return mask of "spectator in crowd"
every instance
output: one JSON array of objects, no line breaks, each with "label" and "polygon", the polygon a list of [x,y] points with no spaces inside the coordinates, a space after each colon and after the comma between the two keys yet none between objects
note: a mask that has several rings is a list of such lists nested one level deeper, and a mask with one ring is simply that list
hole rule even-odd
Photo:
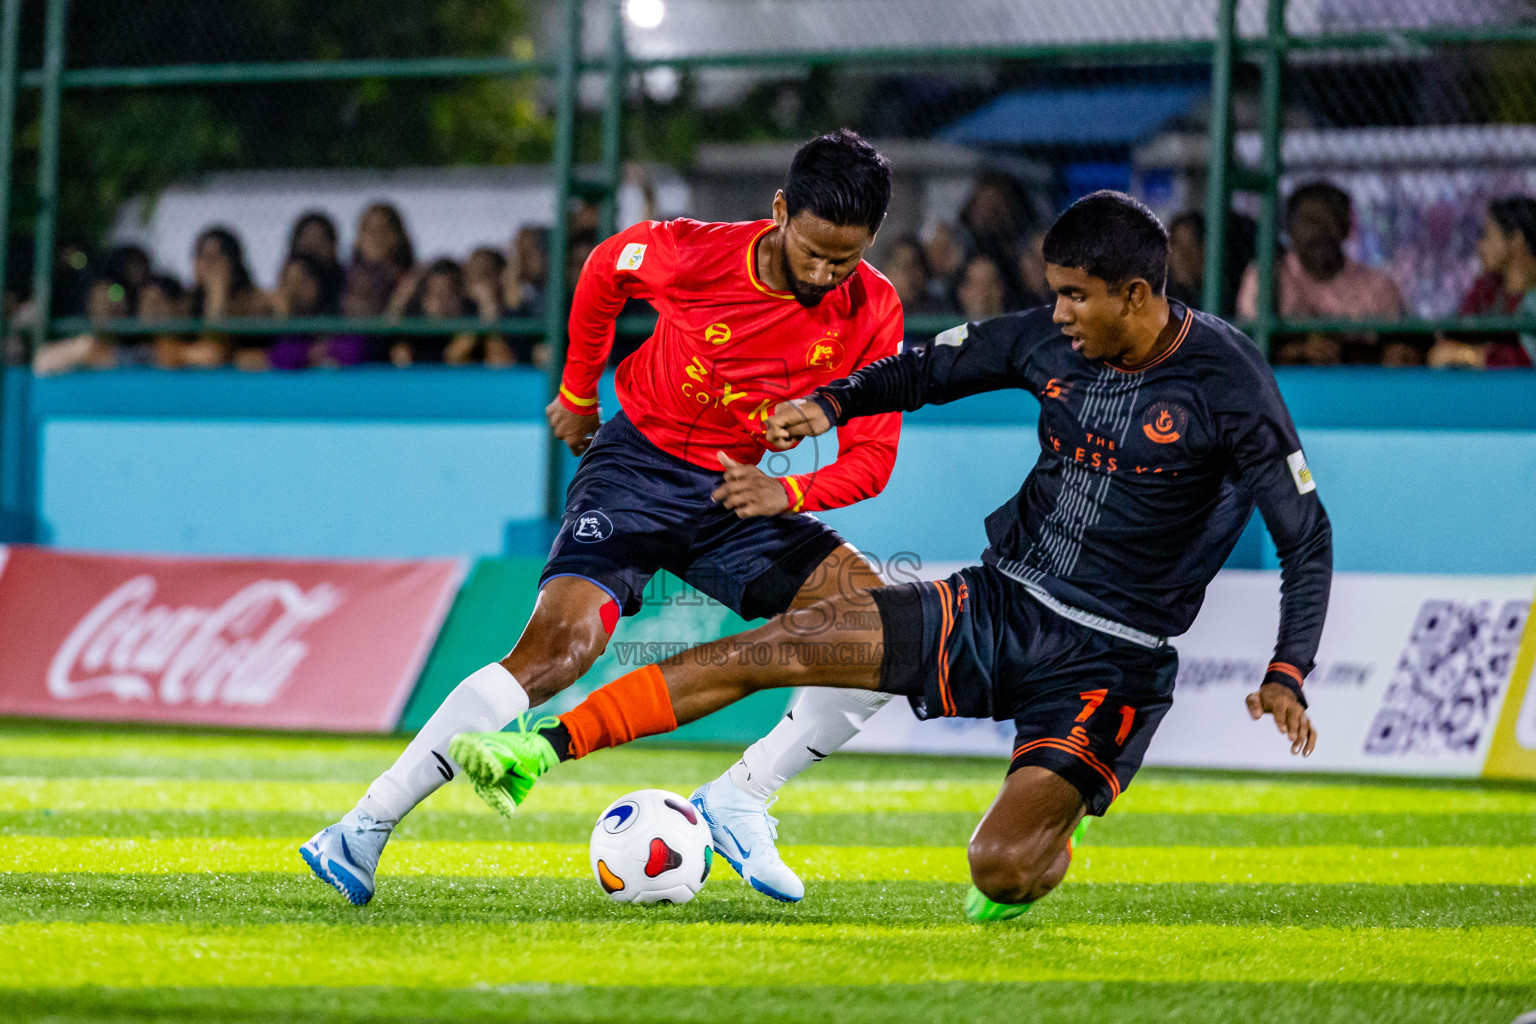
[{"label": "spectator in crowd", "polygon": [[968,256],[988,255],[1001,267],[1011,266],[1027,224],[1028,203],[1021,184],[1010,175],[997,171],[987,171],[979,174],[960,215],[960,222],[966,233],[966,251]]},{"label": "spectator in crowd", "polygon": [[[491,323],[501,318],[506,312],[501,286],[509,261],[497,249],[483,246],[472,253],[463,268],[464,290],[468,303],[483,323]],[[455,337],[446,348],[443,359],[448,365],[465,365],[479,363],[494,367],[510,366],[519,361],[513,347],[499,334],[480,335],[462,334]]]},{"label": "spectator in crowd", "polygon": [[[1525,196],[1510,196],[1491,202],[1476,249],[1482,271],[1457,308],[1460,315],[1512,314],[1522,310],[1522,301],[1536,288],[1536,199]],[[1428,355],[1428,365],[1439,367],[1503,368],[1532,366],[1532,358],[1515,335],[1461,338],[1438,336]]]},{"label": "spectator in crowd", "polygon": [[1043,245],[1046,232],[1041,228],[1028,233],[1021,244],[1017,262],[1021,289],[1018,301],[1018,308],[1031,308],[1055,303],[1055,295],[1046,276],[1046,263],[1043,253]]},{"label": "spectator in crowd", "polygon": [[56,245],[52,290],[51,312],[54,317],[70,317],[88,315],[89,294],[92,284],[99,277],[98,268],[92,258],[91,248],[85,239],[78,237],[65,237]]},{"label": "spectator in crowd", "polygon": [[930,287],[933,278],[922,243],[915,234],[906,234],[899,237],[892,242],[883,259],[881,268],[896,290],[905,314],[916,315],[951,312],[954,308],[940,298],[936,298]]},{"label": "spectator in crowd", "polygon": [[[194,246],[194,285],[190,299],[191,317],[215,322],[230,317],[258,317],[268,315],[269,309],[262,294],[254,285],[246,263],[242,244],[229,228],[215,226],[200,234]],[[259,344],[248,338],[237,343],[227,335],[209,328],[182,353],[187,366],[216,367],[231,361],[241,368],[265,369],[265,359]]]},{"label": "spectator in crowd", "polygon": [[[440,258],[431,263],[416,281],[415,287],[400,313],[406,317],[433,320],[455,320],[465,317],[467,310],[463,271],[456,261],[446,258]],[[442,363],[447,349],[452,345],[473,345],[474,334],[450,337],[443,335],[426,335],[398,338],[390,346],[390,362],[402,368],[418,363]]]},{"label": "spectator in crowd", "polygon": [[507,257],[493,247],[483,246],[474,250],[464,264],[463,271],[466,293],[484,319],[492,319],[502,313],[503,301],[500,291],[500,283],[508,263]]},{"label": "spectator in crowd", "polygon": [[[374,319],[379,317],[390,300],[390,294],[384,290],[386,282],[380,275],[369,273],[353,273],[349,271],[344,280],[344,286],[340,301],[340,312],[343,317],[354,319]],[[345,353],[345,363],[383,361],[387,358],[388,342],[360,333],[344,332],[329,338],[328,351],[339,356]]]},{"label": "spectator in crowd", "polygon": [[103,271],[106,278],[120,286],[125,291],[123,296],[127,304],[127,315],[132,316],[136,314],[139,294],[152,275],[152,267],[149,255],[143,248],[130,244],[115,247],[108,255],[103,265]]},{"label": "spectator in crowd", "polygon": [[1231,320],[1236,316],[1237,299],[1246,270],[1251,266],[1257,252],[1258,222],[1254,218],[1235,210],[1228,210],[1226,239],[1223,268],[1220,315]]},{"label": "spectator in crowd", "polygon": [[511,249],[512,258],[504,271],[503,294],[509,315],[530,317],[543,315],[544,293],[547,285],[550,238],[549,227],[526,225],[519,229],[513,239]]},{"label": "spectator in crowd", "polygon": [[1168,275],[1166,290],[1167,296],[1192,308],[1201,309],[1204,273],[1206,221],[1203,215],[1193,210],[1176,215],[1168,225],[1169,240]]},{"label": "spectator in crowd", "polygon": [[300,216],[291,228],[287,257],[302,255],[313,258],[321,272],[321,293],[317,311],[320,316],[338,313],[340,295],[344,286],[344,272],[339,261],[338,233],[334,222],[324,211],[312,210]]},{"label": "spectator in crowd", "polygon": [[954,286],[964,264],[964,255],[957,229],[950,223],[943,221],[934,221],[925,228],[923,247],[930,273],[930,300],[950,305]]},{"label": "spectator in crowd", "polygon": [[[931,275],[922,243],[916,234],[906,234],[895,239],[890,245],[881,261],[881,270],[891,282],[901,302],[904,316],[929,315],[953,312],[953,306],[935,298],[930,290]],[[904,340],[908,346],[925,344],[932,338],[933,332],[912,329],[909,322]]]},{"label": "spectator in crowd", "polygon": [[[1286,222],[1292,248],[1278,261],[1276,311],[1284,318],[1399,319],[1405,307],[1396,284],[1386,274],[1350,259],[1343,249],[1352,227],[1352,205],[1347,193],[1328,182],[1313,182],[1297,188],[1286,201]],[[1275,362],[1332,365],[1347,360],[1381,362],[1380,346],[1373,335],[1327,336],[1314,334],[1299,338],[1286,338],[1275,346]],[[1250,320],[1257,315],[1258,280],[1256,264],[1250,266],[1243,279],[1238,298],[1238,316]]]},{"label": "spectator in crowd", "polygon": [[353,298],[383,294],[384,299],[365,315],[376,316],[383,313],[397,293],[402,304],[413,293],[416,281],[406,279],[415,265],[414,249],[398,209],[391,204],[378,202],[369,206],[359,218],[357,235],[344,289],[353,286],[353,277],[366,277],[372,279],[365,284],[357,284]]},{"label": "spectator in crowd", "polygon": [[[271,299],[273,316],[279,321],[321,315],[327,298],[328,270],[322,259],[306,252],[294,252],[286,260]],[[331,339],[319,339],[312,333],[290,332],[276,335],[266,353],[269,366],[274,369],[291,370],[314,366],[334,367],[366,361],[366,349],[358,351],[356,346],[343,346],[349,358],[344,362],[331,353]]]},{"label": "spectator in crowd", "polygon": [[[172,276],[151,274],[139,291],[137,315],[140,322],[149,325],[187,317],[189,313],[189,300],[183,285]],[[148,337],[147,345],[151,363],[160,369],[181,369],[185,364],[184,356],[186,345],[182,338],[172,333],[157,333]]]},{"label": "spectator in crowd", "polygon": [[975,321],[993,318],[1007,311],[1008,307],[1006,276],[1002,266],[998,261],[989,256],[978,254],[970,258],[965,264],[956,294],[960,311],[967,321]]},{"label": "spectator in crowd", "polygon": [[[1203,308],[1205,247],[1207,226],[1204,215],[1197,211],[1186,211],[1173,218],[1169,225],[1170,242],[1168,295],[1194,308]],[[1257,221],[1235,210],[1228,210],[1219,314],[1230,319],[1233,315],[1236,299],[1245,272],[1253,262],[1256,249]]]},{"label": "spectator in crowd", "polygon": [[[111,369],[119,364],[119,354],[116,336],[93,329],[77,336],[46,343],[38,347],[32,358],[32,371],[39,376],[57,375],[80,369]],[[97,323],[128,317],[127,293],[122,284],[102,276],[92,283],[87,292],[87,314]]]},{"label": "spectator in crowd", "polygon": [[565,269],[565,287],[568,300],[574,294],[581,271],[598,243],[597,231],[593,229],[572,233],[567,242],[567,255]]}]

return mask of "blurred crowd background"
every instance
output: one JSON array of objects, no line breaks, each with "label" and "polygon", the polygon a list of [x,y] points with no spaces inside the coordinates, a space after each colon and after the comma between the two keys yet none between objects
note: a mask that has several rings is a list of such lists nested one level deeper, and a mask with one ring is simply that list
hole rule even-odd
[{"label": "blurred crowd background", "polygon": [[[588,65],[578,74],[573,145],[578,165],[595,166],[615,110],[624,184],[609,209],[579,189],[562,219],[553,215],[561,3],[550,0],[404,2],[385,12],[357,0],[301,8],[288,0],[173,0],[148,6],[73,0],[63,36],[67,69],[243,67],[343,59],[379,66],[222,82],[190,72],[104,86],[64,82],[52,244],[39,249],[45,113],[36,89],[23,88],[18,108],[4,303],[7,359],[45,374],[112,368],[287,370],[375,365],[548,365],[543,320],[552,300],[565,304],[584,259],[607,226],[656,216],[743,219],[764,216],[796,142],[833,126],[853,126],[890,155],[898,178],[891,216],[869,259],[894,282],[919,340],[939,317],[979,319],[1051,301],[1039,244],[1055,212],[1095,187],[1125,188],[1159,211],[1171,231],[1170,296],[1245,323],[1259,315],[1260,196],[1238,191],[1221,237],[1219,287],[1206,288],[1212,65],[1217,6],[1172,0],[1007,3],[973,0],[938,7],[913,0],[593,0],[581,6]],[[1522,0],[1323,0],[1287,6],[1281,125],[1270,357],[1276,364],[1531,368],[1536,335],[1424,323],[1479,315],[1536,316],[1536,7]],[[1265,2],[1244,0],[1234,10],[1243,49],[1232,77],[1236,167],[1260,165]],[[22,4],[20,65],[42,65],[49,3]],[[384,63],[486,57],[503,63],[480,74],[457,67],[398,74]],[[552,234],[564,233],[563,295],[549,296]],[[1284,320],[1361,321],[1360,330],[1285,331]],[[640,303],[613,359],[619,360],[645,337]],[[35,301],[39,250],[52,265],[48,309]],[[617,80],[605,72],[617,25],[629,65]]]}]

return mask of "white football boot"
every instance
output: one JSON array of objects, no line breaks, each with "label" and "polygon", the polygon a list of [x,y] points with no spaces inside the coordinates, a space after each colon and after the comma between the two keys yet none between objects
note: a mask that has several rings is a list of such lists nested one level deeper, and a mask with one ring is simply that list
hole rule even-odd
[{"label": "white football boot", "polygon": [[796,903],[803,898],[805,889],[802,881],[782,860],[775,846],[777,835],[777,820],[768,815],[766,802],[740,790],[725,776],[697,788],[691,798],[711,830],[714,849],[755,889],[776,900]]},{"label": "white football boot", "polygon": [[392,825],[379,822],[355,809],[346,814],[341,821],[322,830],[300,848],[301,856],[317,877],[333,887],[355,905],[362,906],[370,901],[375,891],[374,875],[383,849],[392,831]]}]

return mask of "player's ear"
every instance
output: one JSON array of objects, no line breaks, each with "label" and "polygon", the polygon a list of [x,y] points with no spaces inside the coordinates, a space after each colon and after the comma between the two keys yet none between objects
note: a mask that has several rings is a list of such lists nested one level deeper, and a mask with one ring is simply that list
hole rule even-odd
[{"label": "player's ear", "polygon": [[1146,309],[1152,298],[1152,290],[1148,282],[1141,278],[1133,278],[1124,285],[1124,299],[1126,308],[1128,312],[1138,313]]},{"label": "player's ear", "polygon": [[772,204],[772,218],[778,228],[783,229],[788,221],[787,202],[783,190],[778,190]]},{"label": "player's ear", "polygon": [[883,225],[886,218],[884,214],[880,225],[870,232],[868,240],[865,245],[866,252],[873,247],[878,237],[879,230]]}]

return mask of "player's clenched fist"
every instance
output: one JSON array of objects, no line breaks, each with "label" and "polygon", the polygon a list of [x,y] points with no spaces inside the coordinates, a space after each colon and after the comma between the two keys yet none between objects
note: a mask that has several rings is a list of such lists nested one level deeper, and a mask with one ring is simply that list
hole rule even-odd
[{"label": "player's clenched fist", "polygon": [[1315,746],[1317,734],[1303,706],[1287,686],[1271,682],[1262,684],[1257,692],[1248,695],[1246,701],[1251,718],[1258,720],[1266,713],[1272,714],[1278,731],[1291,740],[1291,753],[1309,756]]},{"label": "player's clenched fist", "polygon": [[777,515],[789,509],[789,499],[779,479],[768,475],[756,467],[738,463],[722,452],[716,454],[724,472],[723,482],[712,494],[712,499],[735,512],[739,518]]},{"label": "player's clenched fist", "polygon": [[557,398],[546,407],[546,418],[555,436],[568,445],[573,454],[581,456],[590,445],[593,437],[601,424],[600,415],[596,412],[589,415],[583,415],[572,412]]},{"label": "player's clenched fist", "polygon": [[792,447],[799,439],[823,434],[832,428],[832,424],[819,404],[809,399],[779,403],[774,412],[765,422],[765,432],[768,443],[774,447],[781,449]]}]

